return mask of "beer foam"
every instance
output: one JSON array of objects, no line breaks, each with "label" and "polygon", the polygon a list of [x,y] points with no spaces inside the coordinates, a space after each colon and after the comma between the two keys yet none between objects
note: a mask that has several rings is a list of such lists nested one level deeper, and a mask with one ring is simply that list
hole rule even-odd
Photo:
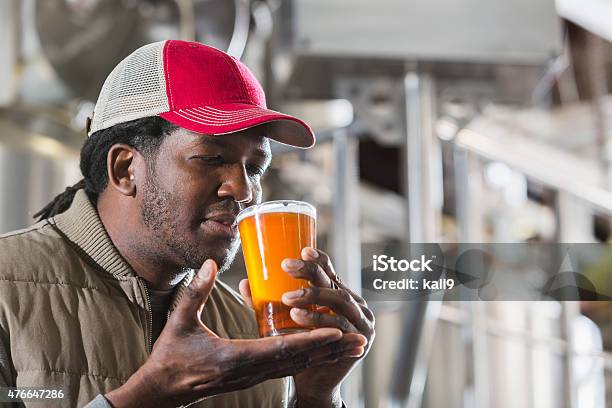
[{"label": "beer foam", "polygon": [[316,208],[310,204],[305,202],[292,200],[277,200],[275,201],[270,201],[248,207],[240,212],[237,217],[237,222],[239,223],[244,219],[257,214],[274,213],[291,213],[304,214],[316,219]]}]

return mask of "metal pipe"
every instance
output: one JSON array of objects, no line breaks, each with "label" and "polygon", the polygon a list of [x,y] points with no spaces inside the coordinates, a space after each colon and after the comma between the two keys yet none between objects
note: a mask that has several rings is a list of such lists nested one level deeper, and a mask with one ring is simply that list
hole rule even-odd
[{"label": "metal pipe", "polygon": [[604,102],[604,98],[607,93],[608,88],[607,79],[606,56],[607,44],[602,38],[589,34],[587,40],[588,69],[591,98],[591,104],[593,115],[599,164],[601,173],[601,184],[603,188],[609,189],[612,187],[611,160],[610,154],[608,148],[611,142],[608,133]]},{"label": "metal pipe", "polygon": [[[487,325],[485,304],[478,302],[471,303],[472,316],[473,314],[471,330],[473,350],[474,380],[475,403],[477,408],[486,408],[491,406],[489,375],[488,340],[486,333],[486,323]],[[479,330],[482,326],[485,330]]]},{"label": "metal pipe", "polygon": [[[492,130],[486,135],[469,128],[460,131],[456,139],[457,147],[471,152],[477,157],[492,161],[498,161],[504,163],[522,173],[526,176],[556,190],[566,192],[592,207],[607,214],[612,216],[612,192],[603,188],[598,182],[600,173],[596,164],[556,148],[534,140],[518,132],[508,132],[504,138],[499,138],[497,130]],[[572,172],[567,172],[568,168],[572,168]]]},{"label": "metal pipe", "polygon": [[17,2],[12,0],[0,2],[0,51],[2,54],[2,59],[0,59],[0,107],[5,106],[9,106],[15,99],[17,89],[16,84],[15,68],[17,57],[17,38],[16,12],[18,8]]},{"label": "metal pipe", "polygon": [[180,17],[179,22],[180,39],[188,41],[196,41],[195,18],[195,12],[194,7],[193,0],[175,0],[177,5]]},{"label": "metal pipe", "polygon": [[234,0],[236,13],[235,16],[234,30],[229,44],[227,52],[231,55],[240,60],[245,51],[249,33],[250,21],[251,14],[250,11],[250,4],[249,0]]},{"label": "metal pipe", "polygon": [[[437,180],[434,168],[436,160],[435,155],[440,153],[436,148],[437,140],[434,136],[435,104],[435,88],[433,78],[429,75],[409,71],[404,78],[405,126],[406,136],[403,148],[403,178],[405,198],[405,242],[408,253],[413,245],[436,241],[440,234],[441,199],[437,203],[434,196],[435,187],[441,188],[441,177]],[[421,406],[426,383],[430,356],[441,306],[442,292],[435,296],[410,304],[411,312],[406,319],[402,330],[405,338],[410,339],[409,344],[402,344],[394,370],[394,381],[391,386],[391,399],[389,403],[392,407],[406,407],[415,408]]]},{"label": "metal pipe", "polygon": [[[456,211],[459,233],[459,241],[462,243],[483,242],[483,226],[482,211],[480,206],[483,189],[482,170],[479,158],[470,151],[454,149],[454,168],[456,188]],[[489,407],[491,401],[489,394],[489,380],[487,324],[486,306],[477,301],[469,306],[472,317],[470,327],[470,331],[472,339],[472,361],[474,369],[474,398],[475,406],[479,408]]]},{"label": "metal pipe", "polygon": [[580,314],[580,307],[578,302],[571,302],[567,301],[562,303],[563,332],[567,343],[568,351],[565,355],[565,378],[566,382],[565,391],[566,408],[574,408],[578,407],[578,399],[577,395],[578,383],[574,371],[574,365],[575,357],[574,352],[575,348],[574,344],[573,327],[574,318]]},{"label": "metal pipe", "polygon": [[[334,262],[337,274],[357,293],[361,293],[361,250],[359,234],[359,202],[358,195],[359,187],[358,162],[358,140],[350,136],[347,129],[338,129],[333,134],[335,162],[335,185],[333,209],[334,213],[333,248]],[[362,369],[361,365],[355,368],[342,385],[342,392],[348,407],[364,407],[364,400],[361,390]]]}]

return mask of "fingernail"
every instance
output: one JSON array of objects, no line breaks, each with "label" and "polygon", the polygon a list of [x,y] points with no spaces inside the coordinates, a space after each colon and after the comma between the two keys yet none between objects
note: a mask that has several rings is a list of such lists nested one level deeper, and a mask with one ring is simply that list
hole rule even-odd
[{"label": "fingernail", "polygon": [[347,345],[350,347],[351,346],[363,346],[367,345],[367,338],[366,340],[365,336],[359,335],[347,341]]},{"label": "fingernail", "polygon": [[347,357],[360,357],[364,354],[364,350],[365,351],[363,347],[360,347],[356,348],[347,350],[344,354]]},{"label": "fingernail", "polygon": [[287,258],[282,261],[282,265],[280,265],[284,268],[291,269],[299,269],[303,267],[304,266],[304,262],[300,260],[288,258]]},{"label": "fingernail", "polygon": [[298,290],[287,292],[284,294],[283,295],[283,299],[287,300],[291,300],[299,298],[303,296],[304,294],[304,289],[300,289]]},{"label": "fingernail", "polygon": [[357,340],[352,340],[348,342],[347,343],[347,347],[359,347],[363,346],[362,342],[361,342]]},{"label": "fingernail", "polygon": [[342,339],[343,333],[338,329],[325,328],[321,328],[319,329],[315,329],[314,332],[316,333],[320,333],[324,331],[327,334],[324,338],[324,343],[326,344],[336,342]]},{"label": "fingernail", "polygon": [[319,252],[314,249],[310,247],[305,247],[303,250],[303,255],[307,256],[308,257],[316,259],[319,257]]},{"label": "fingernail", "polygon": [[305,317],[308,313],[308,311],[304,309],[296,308],[292,308],[290,312],[291,313],[297,317]]}]

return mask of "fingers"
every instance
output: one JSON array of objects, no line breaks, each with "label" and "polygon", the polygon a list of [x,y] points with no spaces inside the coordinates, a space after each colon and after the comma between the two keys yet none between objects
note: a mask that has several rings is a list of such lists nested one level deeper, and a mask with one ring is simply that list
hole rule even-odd
[{"label": "fingers", "polygon": [[355,293],[341,281],[336,273],[330,258],[329,255],[322,251],[311,247],[304,247],[301,253],[302,259],[307,262],[314,262],[318,264],[323,272],[328,276],[330,280],[334,282],[338,287],[348,291],[359,304],[366,305],[365,301],[362,297]]},{"label": "fingers", "polygon": [[[272,359],[268,356],[263,359],[253,353],[253,342],[258,342],[262,340],[245,340],[242,357],[231,365],[230,375],[223,379],[223,387],[225,392],[235,384],[237,389],[245,388],[272,378],[280,378],[294,375],[308,368],[333,364],[339,361],[353,360],[365,355],[365,339],[361,336],[354,334],[344,336],[341,340],[313,349],[291,354],[281,351],[275,353]],[[278,336],[279,343],[288,336]],[[278,350],[284,350],[283,346]]]},{"label": "fingers", "polygon": [[274,377],[285,370],[296,372],[318,363],[329,363],[341,359],[358,357],[362,355],[367,342],[363,335],[350,333],[343,336],[340,331],[333,329],[318,329],[308,332],[254,340],[240,340],[241,350],[237,356],[235,368],[242,373],[253,372],[267,372],[274,373]]},{"label": "fingers", "polygon": [[248,279],[244,279],[240,281],[239,285],[239,289],[240,293],[247,304],[252,308],[254,307],[253,304],[252,297],[250,289],[250,287]]},{"label": "fingers", "polygon": [[361,357],[365,351],[365,339],[362,335],[353,334],[347,335],[340,341],[310,351],[299,353],[286,360],[277,362],[274,368],[275,376],[278,375],[277,370],[294,374],[304,369],[316,366],[335,363],[341,360],[353,359]]},{"label": "fingers", "polygon": [[260,358],[272,360],[276,360],[290,357],[301,352],[304,352],[319,348],[342,339],[342,333],[337,329],[318,329],[307,332],[266,338],[257,340],[256,355]]},{"label": "fingers", "polygon": [[[335,271],[329,256],[324,252],[311,247],[304,247],[301,252],[301,259],[284,259],[281,266],[292,277],[308,280],[312,284],[309,288],[283,294],[282,302],[297,309],[291,312],[292,319],[297,323],[309,327],[330,327],[337,328],[346,333],[358,331],[369,339],[373,339],[375,335],[374,325],[375,321],[374,315],[363,298],[354,292],[340,280]],[[328,307],[335,313],[326,313],[321,310],[312,310],[305,306],[314,305]]]},{"label": "fingers", "polygon": [[282,297],[282,302],[287,305],[296,308],[302,308],[313,304],[329,307],[336,315],[328,315],[315,311],[292,311],[292,319],[295,316],[301,321],[294,320],[298,323],[307,322],[306,326],[323,327],[335,327],[347,332],[357,331],[366,333],[370,331],[369,320],[364,314],[361,306],[355,300],[350,293],[346,291],[327,288],[311,287],[285,293]]},{"label": "fingers", "polygon": [[291,363],[278,364],[275,368],[268,368],[258,371],[258,375],[254,378],[260,377],[261,381],[273,378],[281,378],[295,375],[306,369],[324,366],[328,366],[335,364],[339,361],[350,360],[356,359],[362,356],[365,352],[363,348],[360,348],[346,354],[333,353],[334,356],[339,354],[339,357],[330,357],[329,355],[317,356],[300,355],[299,358],[295,358]]},{"label": "fingers", "polygon": [[366,302],[362,297],[355,293],[341,281],[335,271],[329,256],[323,251],[309,247],[304,247],[301,252],[302,260],[297,260],[289,258],[283,260],[281,267],[293,277],[309,280],[313,286],[328,287],[332,287],[332,281],[339,288],[345,290],[351,294],[357,303],[366,306]]},{"label": "fingers", "polygon": [[317,264],[321,270],[331,282],[337,283],[339,280],[332,263],[328,255],[324,252],[311,247],[304,247],[301,252],[302,259],[306,262],[312,262]]},{"label": "fingers", "polygon": [[281,266],[284,271],[294,278],[303,279],[310,281],[312,285],[323,287],[331,287],[331,281],[327,274],[323,270],[318,263],[312,262],[306,262],[302,260],[292,259],[287,258],[282,261]]},{"label": "fingers", "polygon": [[292,319],[297,323],[305,327],[337,328],[345,333],[359,333],[358,329],[346,318],[343,316],[336,315],[298,308],[292,308],[290,312]]},{"label": "fingers", "polygon": [[216,279],[217,271],[217,266],[214,260],[208,258],[204,263],[191,282],[186,289],[185,293],[171,317],[172,320],[185,328],[193,326],[201,325],[200,316],[205,303],[212,290]]}]

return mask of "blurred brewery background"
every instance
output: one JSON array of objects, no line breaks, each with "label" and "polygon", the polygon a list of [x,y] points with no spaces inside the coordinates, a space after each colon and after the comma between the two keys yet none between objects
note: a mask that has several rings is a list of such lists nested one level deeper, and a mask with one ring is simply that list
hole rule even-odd
[{"label": "blurred brewery background", "polygon": [[[247,63],[265,86],[270,107],[298,115],[311,123],[318,135],[318,145],[310,151],[295,151],[276,145],[273,166],[264,180],[265,199],[288,198],[310,201],[319,209],[319,247],[332,254],[339,274],[357,291],[361,286],[361,245],[418,242],[601,242],[610,241],[612,203],[612,0],[267,0],[1,0],[0,11],[0,233],[29,225],[35,212],[66,187],[80,179],[78,161],[86,122],[104,79],[118,61],[142,44],[172,38],[195,40],[223,49]],[[377,317],[377,341],[364,363],[352,373],[343,390],[349,407],[506,407],[569,408],[612,407],[612,306],[604,302],[447,302],[436,298],[428,302],[371,302]],[[240,257],[224,278],[233,285],[245,275]]]}]

